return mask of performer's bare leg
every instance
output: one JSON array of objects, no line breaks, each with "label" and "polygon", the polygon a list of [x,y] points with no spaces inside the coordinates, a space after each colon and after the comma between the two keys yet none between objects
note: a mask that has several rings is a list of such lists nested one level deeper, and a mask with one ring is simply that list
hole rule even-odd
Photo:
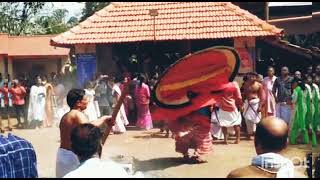
[{"label": "performer's bare leg", "polygon": [[234,127],[234,128],[236,136],[235,144],[239,144],[240,140],[240,127],[241,126],[237,125],[235,126]]},{"label": "performer's bare leg", "polygon": [[228,132],[227,127],[222,127],[222,129],[224,136],[224,144],[228,144],[228,140],[227,142],[228,138]]}]

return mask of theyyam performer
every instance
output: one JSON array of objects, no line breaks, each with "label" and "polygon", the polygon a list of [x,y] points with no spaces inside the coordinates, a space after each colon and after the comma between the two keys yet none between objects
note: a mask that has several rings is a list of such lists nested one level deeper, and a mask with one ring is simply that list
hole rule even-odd
[{"label": "theyyam performer", "polygon": [[[240,61],[238,53],[233,48],[221,46],[209,48],[184,57],[168,68],[160,78],[152,92],[155,100],[156,107],[153,108],[152,115],[153,120],[164,120],[168,121],[170,130],[175,133],[176,151],[182,154],[184,160],[188,163],[199,163],[206,162],[205,155],[209,154],[212,150],[212,140],[210,132],[211,118],[210,107],[220,101],[223,94],[229,83],[233,81],[239,69],[239,63]],[[193,155],[189,150],[194,150]]]}]

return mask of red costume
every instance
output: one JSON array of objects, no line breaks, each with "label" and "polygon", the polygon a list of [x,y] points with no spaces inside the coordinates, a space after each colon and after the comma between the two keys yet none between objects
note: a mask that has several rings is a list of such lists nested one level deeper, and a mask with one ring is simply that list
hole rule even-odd
[{"label": "red costume", "polygon": [[[176,134],[175,138],[176,142],[176,151],[182,153],[182,154],[186,154],[188,153],[188,149],[194,149],[197,155],[204,155],[210,153],[212,150],[212,138],[210,132],[210,122],[207,116],[205,116],[197,112],[194,112],[189,115],[185,117],[184,116],[185,120],[181,120],[173,121],[170,122],[169,125],[170,130]],[[179,133],[185,133],[185,135],[179,136]],[[185,121],[186,122],[181,122],[181,121]]]},{"label": "red costume", "polygon": [[[212,148],[212,141],[210,133],[210,113],[202,113],[198,110],[212,105],[221,99],[223,91],[234,78],[238,71],[240,64],[239,54],[232,48],[220,46],[206,49],[187,56],[179,60],[167,69],[156,84],[153,94],[157,107],[152,113],[153,120],[166,120],[170,122],[170,129],[177,134],[187,131],[186,135],[180,137],[176,137],[176,151],[185,154],[188,148],[195,149],[198,155],[203,155],[209,153]],[[181,119],[185,119],[185,122],[181,123]]]}]

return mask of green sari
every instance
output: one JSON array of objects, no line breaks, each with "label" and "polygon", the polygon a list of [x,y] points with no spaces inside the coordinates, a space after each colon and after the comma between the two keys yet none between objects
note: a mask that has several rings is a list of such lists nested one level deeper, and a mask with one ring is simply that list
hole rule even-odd
[{"label": "green sari", "polygon": [[306,128],[306,122],[305,122],[307,110],[305,98],[303,90],[299,86],[295,88],[292,97],[293,101],[295,104],[295,109],[294,116],[292,120],[292,125],[289,140],[291,144],[297,144],[297,138],[300,132],[303,136],[303,142],[304,144],[308,144],[309,142],[308,132]]},{"label": "green sari", "polygon": [[307,111],[306,114],[306,120],[305,118],[306,128],[307,130],[311,129],[312,120],[313,118],[313,114],[312,109],[313,111],[312,95],[311,88],[310,86],[306,84],[305,95],[306,99],[305,99]]},{"label": "green sari", "polygon": [[320,119],[319,102],[319,87],[317,85],[313,84],[312,90],[313,94],[313,101],[312,99],[313,105],[313,116],[311,125],[312,127],[312,144],[313,146],[317,146],[317,141],[316,134],[318,130],[318,128],[320,124]]}]

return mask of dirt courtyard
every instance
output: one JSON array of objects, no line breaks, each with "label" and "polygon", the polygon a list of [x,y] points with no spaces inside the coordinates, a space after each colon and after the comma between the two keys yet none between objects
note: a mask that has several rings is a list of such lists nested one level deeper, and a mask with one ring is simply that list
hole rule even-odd
[{"label": "dirt courtyard", "polygon": [[[134,169],[138,171],[142,171],[146,177],[173,177],[177,178],[192,177],[226,177],[231,170],[250,164],[252,156],[255,156],[255,151],[253,141],[242,140],[238,145],[233,144],[223,145],[219,141],[214,143],[214,152],[207,156],[208,163],[192,165],[181,163],[180,159],[181,155],[175,152],[174,140],[170,138],[164,138],[164,134],[159,134],[159,129],[155,129],[148,131],[138,131],[133,128],[129,128],[125,134],[119,135],[110,135],[104,147],[103,154],[103,158],[120,159],[120,155],[134,162]],[[57,150],[59,146],[59,129],[55,127],[36,130],[26,130],[14,129],[13,134],[14,134],[26,139],[32,143],[36,151],[37,156],[39,177],[55,177],[55,163]],[[298,157],[303,160],[306,153],[311,149],[307,146],[301,145],[299,146],[290,146],[284,154],[288,157]],[[305,172],[305,168],[296,167],[296,177],[306,177]],[[234,141],[230,139],[230,144]]]}]

